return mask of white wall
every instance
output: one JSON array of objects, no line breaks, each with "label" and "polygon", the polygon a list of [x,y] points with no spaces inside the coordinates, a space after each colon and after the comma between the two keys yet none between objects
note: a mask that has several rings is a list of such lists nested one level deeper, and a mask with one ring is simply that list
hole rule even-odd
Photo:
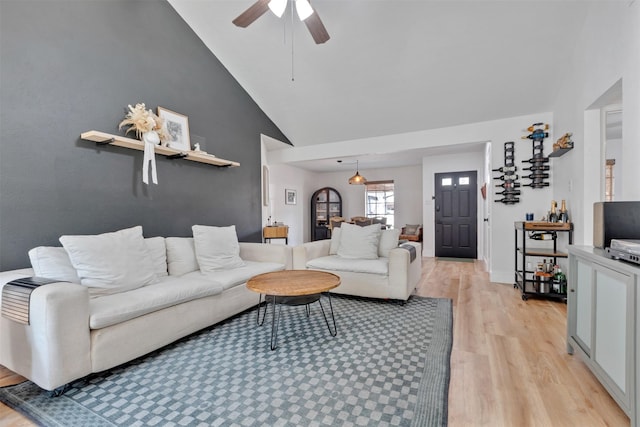
[{"label": "white wall", "polygon": [[[624,163],[622,155],[623,155],[623,139],[610,139],[606,141],[605,159],[616,159],[616,163],[613,168],[614,174],[614,200],[619,200],[619,199],[623,193],[622,185],[623,181],[623,175]],[[627,167],[636,167],[629,161]]]},{"label": "white wall", "polygon": [[[599,124],[601,112],[588,109],[618,81],[622,80],[623,131],[622,156],[627,165],[640,160],[640,101],[640,5],[638,1],[632,4],[626,2],[595,2],[591,4],[579,42],[575,49],[571,67],[566,70],[566,80],[559,89],[554,108],[554,127],[557,135],[573,131],[574,149],[558,160],[562,167],[559,173],[554,175],[553,188],[555,199],[567,199],[575,230],[575,243],[592,245],[593,203],[601,200],[600,184],[603,164]],[[616,200],[640,200],[640,167],[625,167],[618,179],[622,180],[622,194],[616,194]]]},{"label": "white wall", "polygon": [[[631,162],[640,159],[640,111],[640,6],[637,1],[631,5],[626,2],[595,2],[591,5],[581,39],[576,47],[571,69],[557,71],[566,73],[566,80],[558,90],[558,96],[551,112],[446,128],[312,146],[291,148],[268,153],[272,170],[283,163],[326,158],[329,152],[331,157],[359,155],[372,152],[381,153],[425,147],[436,147],[470,143],[491,144],[490,153],[486,154],[491,160],[491,169],[503,164],[503,142],[516,141],[516,164],[521,168],[521,160],[531,156],[531,141],[520,139],[526,127],[535,122],[551,123],[550,136],[545,142],[545,153],[549,153],[557,135],[572,131],[575,148],[562,157],[551,159],[551,187],[540,189],[523,188],[520,204],[510,205],[494,203],[495,181],[487,182],[488,234],[490,258],[489,269],[492,282],[513,282],[514,260],[514,221],[523,220],[526,212],[533,212],[538,219],[546,213],[552,200],[566,199],[572,221],[576,230],[574,243],[591,243],[593,202],[599,199],[600,134],[594,135],[585,118],[594,112],[587,110],[599,97],[621,78],[623,83],[623,157]],[[432,176],[436,171],[461,170],[461,164],[473,164],[478,171],[479,185],[483,173],[485,153],[470,155],[462,148],[460,156],[434,156],[423,160],[423,192],[426,254],[433,228],[431,196],[433,189]],[[291,171],[281,174],[279,179],[295,179],[304,190],[306,206],[313,189],[332,185],[343,195],[345,216],[359,215],[364,209],[363,189],[345,184],[351,172],[336,174],[317,174]],[[640,168],[626,167],[621,178],[626,184],[619,200],[640,200]],[[398,222],[418,222],[412,215],[420,209],[413,207],[406,217],[398,217]],[[360,170],[367,179],[388,179],[377,172]],[[303,239],[308,239],[309,223],[304,223]],[[280,186],[273,191],[284,193],[284,183],[272,184]],[[308,211],[302,211],[304,221],[308,221]],[[302,203],[300,191],[297,203]]]},{"label": "white wall", "polygon": [[491,212],[491,193],[495,187],[491,186],[492,177],[492,173],[491,169],[492,165],[492,147],[491,143],[486,143],[484,151],[484,171],[482,176],[482,180],[478,177],[478,184],[481,188],[482,184],[486,184],[486,199],[482,199],[481,195],[478,203],[483,206],[483,224],[482,231],[483,249],[480,253],[486,266],[490,265],[491,255],[491,224],[489,220],[484,221],[485,218],[489,219]]},{"label": "white wall", "polygon": [[[288,244],[292,246],[299,245],[310,240],[310,199],[317,186],[318,179],[317,174],[296,167],[279,164],[277,165],[269,165],[270,177],[270,202],[263,219],[265,226],[270,215],[273,221],[281,222],[289,226],[289,233]],[[295,190],[297,194],[297,200],[295,205],[286,205],[285,200],[285,189]],[[284,240],[273,240],[272,243],[284,243]]]},{"label": "white wall", "polygon": [[[403,149],[462,145],[459,155],[431,156],[423,160],[422,171],[418,173],[422,178],[422,195],[421,207],[409,208],[407,214],[398,214],[397,223],[423,223],[425,228],[424,256],[433,256],[433,207],[431,199],[433,188],[433,175],[435,171],[446,172],[454,170],[477,170],[479,182],[486,174],[486,170],[503,165],[503,144],[507,141],[516,141],[516,156],[518,167],[522,166],[519,160],[531,157],[532,143],[528,140],[521,140],[520,136],[528,134],[524,129],[533,123],[540,122],[552,123],[553,117],[551,113],[542,113],[439,129],[336,143],[324,144],[320,147],[311,146],[287,148],[283,150],[269,152],[270,169],[283,162],[309,160],[326,157],[328,152],[333,157],[374,152],[378,153]],[[489,241],[491,258],[488,266],[492,282],[513,282],[514,266],[514,221],[523,220],[526,212],[533,212],[538,219],[548,211],[553,194],[549,187],[541,189],[523,189],[520,203],[512,206],[493,203],[495,181],[487,182],[487,205],[479,204],[478,218],[480,222],[486,215],[483,209],[488,208],[490,227],[483,228],[481,224],[478,228],[478,253],[484,258],[484,242]],[[350,170],[346,172],[317,174],[316,187],[331,186],[340,192],[344,201],[343,215],[347,217],[361,215],[364,210],[364,188],[349,185],[346,181],[354,172]],[[396,179],[384,169],[377,171],[360,169],[361,173],[369,180]],[[545,153],[552,151],[553,133],[552,128],[545,147]],[[485,166],[485,156],[490,155],[491,165]],[[491,233],[487,237],[481,233],[483,229]],[[473,149],[469,144],[475,144],[477,148]],[[412,192],[408,198],[414,201]],[[389,168],[393,170],[406,168]],[[487,148],[489,142],[492,148]]]},{"label": "white wall", "polygon": [[[530,158],[532,154],[532,141],[520,139],[528,133],[524,129],[536,122],[552,123],[553,117],[551,113],[541,113],[436,130],[431,134],[427,131],[422,133],[428,142],[438,137],[443,141],[460,141],[464,139],[486,141],[477,151],[461,150],[459,154],[427,157],[423,161],[423,187],[425,236],[423,256],[434,256],[434,244],[433,240],[434,218],[432,197],[434,189],[433,180],[434,173],[462,170],[478,170],[478,188],[482,186],[489,170],[504,165],[504,142],[515,141],[516,163],[519,175],[525,173],[520,169],[527,166],[520,161]],[[514,235],[514,222],[524,220],[526,212],[533,212],[536,218],[540,218],[547,213],[553,196],[550,187],[539,189],[523,187],[519,203],[510,206],[493,202],[501,197],[494,194],[498,190],[495,186],[499,181],[491,179],[487,181],[487,199],[478,198],[478,258],[483,259],[490,256],[488,266],[491,281],[511,283],[514,277],[514,252],[515,248]],[[545,141],[545,154],[551,152],[554,139],[553,129],[549,129],[550,136]],[[555,172],[554,160],[551,160],[551,178]],[[485,254],[485,241],[489,246],[489,254]],[[483,218],[488,218],[488,224],[483,224]],[[520,179],[522,185],[530,180]],[[490,166],[485,163],[488,157],[491,162]],[[485,235],[483,230],[490,234]]]},{"label": "white wall", "polygon": [[[397,168],[360,169],[360,174],[370,181],[394,180],[394,202],[395,206],[394,217],[394,222],[397,229],[408,223],[421,223],[422,219],[422,169],[420,165]],[[326,186],[335,188],[341,194],[343,203],[343,217],[348,218],[365,215],[365,186],[348,184],[348,179],[354,174],[356,170],[349,170],[344,172],[322,173],[318,175],[318,189]]]},{"label": "white wall", "polygon": [[435,195],[435,188],[434,175],[438,173],[470,171],[476,171],[478,200],[477,209],[477,236],[478,258],[483,259],[484,240],[483,229],[484,206],[486,202],[482,198],[480,194],[480,188],[484,180],[484,152],[478,151],[479,152],[463,153],[452,155],[443,155],[423,158],[423,190],[424,210],[422,223],[424,223],[423,256],[430,257],[435,256],[435,204],[433,198]]},{"label": "white wall", "polygon": [[[270,178],[270,202],[268,208],[263,209],[263,220],[266,225],[268,216],[289,226],[289,245],[295,246],[310,240],[310,220],[311,196],[317,190],[324,187],[333,187],[340,193],[343,203],[343,216],[347,218],[364,215],[365,207],[364,186],[348,185],[348,178],[353,175],[354,171],[331,173],[315,173],[285,164],[269,164]],[[422,219],[422,166],[409,166],[400,168],[386,168],[371,170],[360,170],[361,174],[371,181],[384,180],[393,180],[395,185],[395,220],[398,227],[408,223],[420,223]],[[297,191],[297,205],[285,205],[285,189],[293,189]],[[284,242],[279,240],[273,240],[273,244]],[[269,152],[266,153],[268,163]]]}]

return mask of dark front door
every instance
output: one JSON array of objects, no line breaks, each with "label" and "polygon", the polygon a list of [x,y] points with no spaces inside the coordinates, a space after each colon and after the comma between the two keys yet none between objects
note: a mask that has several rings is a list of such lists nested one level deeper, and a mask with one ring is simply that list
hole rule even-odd
[{"label": "dark front door", "polygon": [[477,258],[477,182],[476,171],[466,171],[468,172],[435,173],[435,257]]}]

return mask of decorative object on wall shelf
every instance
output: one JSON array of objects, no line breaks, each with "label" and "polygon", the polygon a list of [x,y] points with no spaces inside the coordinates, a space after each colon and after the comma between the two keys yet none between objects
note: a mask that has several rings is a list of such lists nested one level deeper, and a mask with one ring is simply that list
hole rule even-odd
[{"label": "decorative object on wall shelf", "polygon": [[519,202],[519,198],[520,192],[519,188],[521,184],[518,182],[517,167],[514,163],[515,159],[515,143],[512,141],[504,143],[504,166],[493,170],[493,172],[501,173],[502,175],[498,177],[493,177],[493,179],[502,180],[501,184],[496,185],[496,187],[501,187],[503,190],[494,194],[498,195],[502,195],[504,198],[495,200],[495,202],[499,202],[505,204],[514,204]]},{"label": "decorative object on wall shelf", "polygon": [[546,181],[549,177],[549,158],[544,156],[544,139],[550,135],[548,133],[549,125],[541,122],[533,124],[526,129],[531,133],[521,138],[532,140],[532,157],[521,162],[531,164],[527,168],[522,169],[530,171],[529,175],[523,177],[532,181],[528,184],[523,185],[533,188],[541,188],[551,185]]},{"label": "decorative object on wall shelf", "polygon": [[148,185],[149,168],[151,168],[152,182],[157,185],[157,169],[155,159],[155,152],[154,148],[162,141],[167,141],[169,136],[164,125],[164,121],[150,110],[147,111],[145,103],[139,103],[134,106],[128,105],[129,110],[125,118],[119,125],[119,130],[128,125],[125,135],[130,132],[135,131],[137,137],[142,139],[144,146],[143,173],[143,182]]},{"label": "decorative object on wall shelf", "polygon": [[[239,167],[240,163],[233,161],[219,158],[214,155],[201,152],[192,151],[184,152],[172,148],[159,145],[155,147],[155,152],[168,158],[182,158],[186,160],[213,165],[220,167]],[[100,145],[104,145],[108,144],[140,151],[144,151],[144,143],[138,140],[117,135],[110,134],[103,132],[92,130],[81,134],[81,139],[94,142]]]},{"label": "decorative object on wall shelf", "polygon": [[297,194],[296,190],[290,189],[285,189],[285,204],[290,205],[296,205],[297,201]]},{"label": "decorative object on wall shelf", "polygon": [[165,121],[165,126],[168,137],[168,146],[174,149],[185,152],[187,151],[191,151],[191,147],[188,121],[188,117],[159,106],[158,108],[157,106],[158,116]]},{"label": "decorative object on wall shelf", "polygon": [[125,135],[130,132],[135,131],[137,139],[142,139],[143,135],[148,132],[155,131],[158,135],[161,141],[166,144],[168,140],[169,136],[164,125],[164,120],[151,111],[146,109],[145,103],[139,103],[134,107],[128,105],[129,111],[123,120],[119,125],[119,130],[128,125]]},{"label": "decorative object on wall shelf", "polygon": [[571,132],[568,132],[558,139],[556,143],[553,144],[553,152],[548,157],[559,157],[563,155],[567,152],[573,149],[574,145],[573,141],[571,140],[572,134]]}]

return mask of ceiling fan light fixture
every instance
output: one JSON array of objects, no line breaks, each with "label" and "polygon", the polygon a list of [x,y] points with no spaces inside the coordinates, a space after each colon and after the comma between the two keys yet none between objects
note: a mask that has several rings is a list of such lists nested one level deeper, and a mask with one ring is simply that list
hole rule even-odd
[{"label": "ceiling fan light fixture", "polygon": [[350,178],[349,177],[348,183],[352,185],[362,185],[366,184],[366,180],[363,176],[359,174],[358,161],[356,161],[357,163],[356,174]]},{"label": "ceiling fan light fixture", "polygon": [[270,0],[268,4],[269,9],[280,19],[283,15],[287,5],[288,0]]},{"label": "ceiling fan light fixture", "polygon": [[304,21],[305,20],[314,13],[314,11],[310,4],[308,0],[296,0],[296,10],[300,20]]}]

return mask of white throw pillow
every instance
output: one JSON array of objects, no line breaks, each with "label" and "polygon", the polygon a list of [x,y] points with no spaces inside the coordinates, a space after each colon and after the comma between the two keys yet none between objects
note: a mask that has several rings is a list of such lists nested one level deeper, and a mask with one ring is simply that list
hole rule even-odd
[{"label": "white throw pillow", "polygon": [[59,239],[68,254],[72,264],[77,271],[83,285],[89,287],[90,296],[98,296],[107,295],[134,289],[157,282],[152,263],[143,238],[141,225],[127,229],[98,235],[76,236],[63,236]]},{"label": "white throw pillow", "polygon": [[329,252],[329,255],[336,255],[339,247],[340,241],[341,231],[341,227],[337,227],[339,228],[334,228],[332,229],[332,233]]},{"label": "white throw pillow", "polygon": [[344,258],[367,259],[378,259],[378,249],[381,229],[379,224],[374,224],[362,227],[357,225],[349,224],[345,223],[339,228],[343,229],[340,233],[340,243],[338,248],[337,255]]},{"label": "white throw pillow", "polygon": [[378,249],[378,255],[381,257],[388,257],[390,250],[398,246],[399,238],[401,233],[401,229],[388,229],[386,230],[382,230]]},{"label": "white throw pillow", "polygon": [[201,272],[205,273],[209,273],[221,270],[237,268],[245,265],[244,261],[240,258],[240,249],[236,232],[235,225],[224,227],[194,225],[192,228],[193,232],[196,256]]},{"label": "white throw pillow", "polygon": [[164,237],[144,238],[146,247],[153,265],[154,272],[157,277],[163,277],[168,275],[166,246]]},{"label": "white throw pillow", "polygon": [[42,246],[31,249],[28,253],[35,276],[75,283],[81,283],[76,270],[71,263],[67,251],[62,247],[47,247]]},{"label": "white throw pillow", "polygon": [[181,276],[185,274],[199,270],[195,252],[194,239],[191,237],[167,237],[165,240],[167,251],[167,262],[169,274],[172,276]]}]

